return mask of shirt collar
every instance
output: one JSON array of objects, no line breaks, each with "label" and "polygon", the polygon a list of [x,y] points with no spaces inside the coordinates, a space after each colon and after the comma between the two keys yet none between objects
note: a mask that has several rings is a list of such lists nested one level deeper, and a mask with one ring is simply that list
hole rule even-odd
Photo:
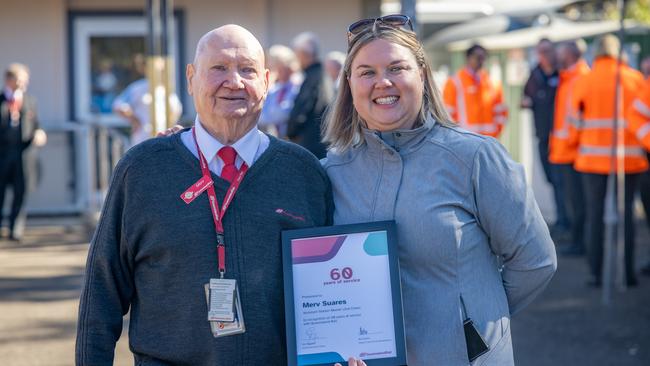
[{"label": "shirt collar", "polygon": [[[260,138],[259,131],[255,125],[251,130],[246,133],[243,137],[231,145],[236,151],[239,157],[250,167],[253,163],[256,154],[261,141]],[[209,164],[215,157],[218,151],[225,145],[220,142],[209,134],[202,125],[197,115],[195,122],[196,138],[201,151],[208,161]]]},{"label": "shirt collar", "polygon": [[9,88],[8,87],[4,87],[3,89],[4,95],[7,100],[16,99],[22,99],[22,91],[19,89],[15,89],[17,90],[13,91]]}]

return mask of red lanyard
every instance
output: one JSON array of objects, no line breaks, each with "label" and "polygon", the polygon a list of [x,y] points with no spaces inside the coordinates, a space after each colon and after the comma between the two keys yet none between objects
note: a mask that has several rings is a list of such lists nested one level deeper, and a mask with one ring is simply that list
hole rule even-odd
[{"label": "red lanyard", "polygon": [[[248,169],[247,165],[243,163],[237,175],[228,189],[223,203],[220,210],[214,188],[214,185],[210,185],[207,189],[208,197],[217,235],[217,248],[219,272],[222,279],[225,273],[225,241],[224,230],[222,220],[240,185]],[[206,179],[212,180],[210,171],[208,167],[208,163],[201,151],[196,138],[195,128],[192,128],[193,135],[199,158],[203,177]]]}]

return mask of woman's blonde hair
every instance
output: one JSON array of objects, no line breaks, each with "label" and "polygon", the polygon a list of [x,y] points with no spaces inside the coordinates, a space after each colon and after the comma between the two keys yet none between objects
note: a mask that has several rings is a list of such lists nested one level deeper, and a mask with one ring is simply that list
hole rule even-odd
[{"label": "woman's blonde hair", "polygon": [[348,79],[350,75],[352,62],[362,47],[377,39],[382,39],[405,47],[411,51],[424,76],[424,89],[422,105],[416,127],[422,125],[428,116],[432,116],[437,122],[449,126],[453,125],[449,116],[443,105],[440,95],[434,81],[431,68],[425,56],[424,51],[414,32],[376,22],[373,26],[356,35],[349,41],[347,56],[342,72],[342,81],[333,104],[328,108],[322,128],[323,142],[329,145],[328,149],[343,152],[363,142],[362,128],[367,127],[365,122],[360,117],[354,107]]}]

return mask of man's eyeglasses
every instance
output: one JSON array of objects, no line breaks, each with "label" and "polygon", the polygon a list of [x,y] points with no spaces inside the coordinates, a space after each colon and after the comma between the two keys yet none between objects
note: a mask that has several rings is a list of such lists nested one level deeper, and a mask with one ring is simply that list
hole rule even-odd
[{"label": "man's eyeglasses", "polygon": [[375,23],[379,22],[392,27],[399,28],[407,26],[410,31],[413,31],[413,26],[411,21],[409,17],[405,15],[399,14],[391,14],[393,15],[388,15],[377,18],[371,18],[360,20],[351,24],[348,28],[348,42],[356,35],[360,33],[369,26],[374,26]]}]

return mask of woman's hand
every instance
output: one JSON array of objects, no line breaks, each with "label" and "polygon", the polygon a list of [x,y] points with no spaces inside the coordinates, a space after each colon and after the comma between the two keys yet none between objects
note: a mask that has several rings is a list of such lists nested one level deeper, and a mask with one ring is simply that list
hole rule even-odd
[{"label": "woman's hand", "polygon": [[[363,360],[352,358],[354,357],[350,357],[348,360],[348,366],[366,366],[365,362]],[[333,366],[343,366],[339,363],[338,363]]]},{"label": "woman's hand", "polygon": [[163,137],[172,135],[183,130],[183,127],[179,125],[176,125],[162,132],[158,132],[156,135],[156,137]]}]

